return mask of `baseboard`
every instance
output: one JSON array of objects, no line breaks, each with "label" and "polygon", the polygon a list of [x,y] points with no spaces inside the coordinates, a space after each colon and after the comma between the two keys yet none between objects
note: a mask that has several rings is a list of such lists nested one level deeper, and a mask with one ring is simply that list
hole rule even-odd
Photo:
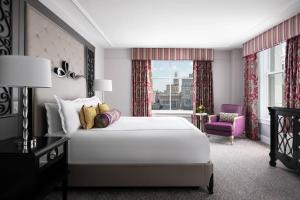
[{"label": "baseboard", "polygon": [[269,145],[270,143],[270,138],[266,136],[262,135],[260,137],[261,142],[262,142]]}]

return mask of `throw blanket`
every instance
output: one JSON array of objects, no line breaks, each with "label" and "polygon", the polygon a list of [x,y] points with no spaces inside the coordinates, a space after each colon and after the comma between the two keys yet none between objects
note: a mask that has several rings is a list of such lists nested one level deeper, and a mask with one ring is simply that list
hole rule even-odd
[{"label": "throw blanket", "polygon": [[95,117],[94,126],[96,128],[104,128],[108,126],[116,121],[120,118],[121,112],[119,110],[113,109],[113,110],[99,114]]}]

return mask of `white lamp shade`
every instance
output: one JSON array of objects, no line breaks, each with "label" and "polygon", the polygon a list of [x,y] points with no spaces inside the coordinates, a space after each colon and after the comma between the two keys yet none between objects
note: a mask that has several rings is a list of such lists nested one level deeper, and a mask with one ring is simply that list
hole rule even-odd
[{"label": "white lamp shade", "polygon": [[20,87],[24,87],[24,86],[32,88],[38,87],[39,88],[43,88],[52,87],[51,74],[51,67],[50,60],[46,59],[27,56],[0,56],[0,86]]},{"label": "white lamp shade", "polygon": [[112,91],[112,80],[100,79],[95,79],[94,82],[94,90],[99,91]]}]

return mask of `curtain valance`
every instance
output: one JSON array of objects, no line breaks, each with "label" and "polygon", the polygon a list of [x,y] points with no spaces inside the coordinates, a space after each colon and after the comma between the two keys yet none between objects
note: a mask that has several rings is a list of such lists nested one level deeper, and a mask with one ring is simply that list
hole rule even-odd
[{"label": "curtain valance", "polygon": [[214,55],[213,49],[197,48],[133,48],[132,51],[132,60],[194,60],[209,61],[213,61]]},{"label": "curtain valance", "polygon": [[290,18],[259,35],[250,40],[243,44],[243,55],[244,57],[272,47],[280,43],[298,35],[300,35],[300,13],[298,13],[298,14]]}]

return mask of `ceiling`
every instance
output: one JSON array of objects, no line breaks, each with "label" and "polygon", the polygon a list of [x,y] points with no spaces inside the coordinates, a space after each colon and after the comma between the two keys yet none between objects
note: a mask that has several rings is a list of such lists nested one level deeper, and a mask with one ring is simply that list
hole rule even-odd
[{"label": "ceiling", "polygon": [[300,0],[147,0],[53,0],[49,1],[45,0],[40,1],[65,20],[73,27],[80,29],[104,47],[109,48],[152,47],[194,47],[224,49],[240,48],[244,42],[288,18],[300,12]]}]

